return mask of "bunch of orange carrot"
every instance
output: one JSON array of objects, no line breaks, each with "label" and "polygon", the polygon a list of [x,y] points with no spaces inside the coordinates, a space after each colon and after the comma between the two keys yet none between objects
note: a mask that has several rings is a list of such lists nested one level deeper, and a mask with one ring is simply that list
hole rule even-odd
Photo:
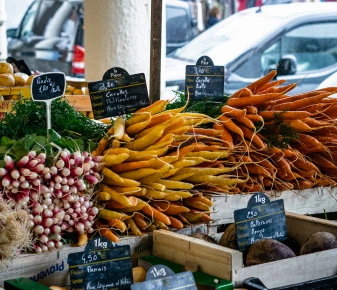
[{"label": "bunch of orange carrot", "polygon": [[[337,169],[334,163],[336,159],[337,131],[335,124],[337,100],[327,98],[337,91],[337,88],[328,88],[290,96],[285,94],[294,88],[297,84],[292,84],[281,86],[286,81],[282,80],[274,80],[277,71],[272,71],[267,75],[232,95],[222,110],[222,115],[218,118],[226,133],[226,142],[235,148],[234,152],[229,158],[234,165],[240,163],[239,176],[249,179],[245,184],[238,184],[237,190],[244,192],[252,192],[262,190],[280,190],[303,189],[319,186],[327,186],[334,185],[337,180]],[[268,140],[272,133],[275,139],[272,147]],[[292,134],[285,134],[285,128]],[[287,138],[287,142],[283,141]]]}]

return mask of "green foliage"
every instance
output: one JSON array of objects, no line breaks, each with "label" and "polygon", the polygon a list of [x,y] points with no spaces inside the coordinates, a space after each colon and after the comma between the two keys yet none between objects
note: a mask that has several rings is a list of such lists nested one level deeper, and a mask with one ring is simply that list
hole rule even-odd
[{"label": "green foliage", "polygon": [[[260,133],[266,138],[268,142],[270,147],[274,147],[273,146],[277,147],[281,149],[287,148],[289,144],[292,140],[294,140],[298,139],[298,135],[297,134],[289,125],[289,124],[283,122],[282,118],[280,118],[280,114],[274,114],[274,119],[272,123],[272,125],[264,126],[261,130]],[[262,124],[262,123],[256,125],[257,130],[261,129]]]},{"label": "green foliage", "polygon": [[[189,100],[188,104],[184,112],[193,112],[205,114],[211,117],[215,118],[221,115],[221,110],[222,106],[226,104],[228,97],[224,95],[223,100],[219,101],[215,101],[210,98],[204,98],[203,100],[197,101],[193,101]],[[166,109],[168,110],[182,107],[186,104],[187,100],[184,92],[179,92],[175,91],[176,96],[174,100],[174,101],[167,105]]]},{"label": "green foliage", "polygon": [[[64,138],[77,139],[82,139],[84,150],[89,150],[95,148],[99,141],[105,134],[107,130],[107,126],[90,119],[78,112],[69,104],[67,100],[63,98],[53,100],[51,108],[51,120],[52,128]],[[0,137],[6,136],[10,139],[17,140],[30,135],[43,136],[47,137],[46,105],[42,102],[35,102],[30,99],[24,99],[22,98],[14,103],[13,112],[6,114],[6,116],[2,122],[0,122]]]}]

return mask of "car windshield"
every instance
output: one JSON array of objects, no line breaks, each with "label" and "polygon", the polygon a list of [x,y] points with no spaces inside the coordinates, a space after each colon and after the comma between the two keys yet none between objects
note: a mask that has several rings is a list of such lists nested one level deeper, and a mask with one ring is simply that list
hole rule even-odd
[{"label": "car windshield", "polygon": [[239,13],[241,14],[236,14],[226,19],[203,33],[183,47],[178,49],[171,57],[194,62],[202,55],[206,55],[212,58],[214,63],[223,64],[230,60],[232,60],[243,52],[248,50],[254,43],[259,43],[259,39],[263,38],[267,35],[277,31],[285,19],[277,17],[266,15],[259,13]]}]

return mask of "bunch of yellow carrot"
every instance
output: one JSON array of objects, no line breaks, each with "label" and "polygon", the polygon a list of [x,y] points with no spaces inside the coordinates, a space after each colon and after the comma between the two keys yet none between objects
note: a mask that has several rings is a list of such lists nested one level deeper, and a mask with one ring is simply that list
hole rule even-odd
[{"label": "bunch of yellow carrot", "polygon": [[212,202],[195,189],[218,189],[224,191],[235,188],[236,184],[244,181],[228,174],[235,169],[223,167],[223,162],[229,156],[231,149],[222,139],[223,131],[210,128],[197,128],[202,124],[212,123],[217,121],[205,115],[196,113],[183,113],[184,107],[164,111],[169,101],[158,101],[153,104],[136,112],[126,121],[122,118],[117,118],[113,126],[99,144],[93,154],[97,156],[102,156],[103,167],[101,171],[104,177],[96,196],[97,202],[101,205],[99,227],[103,227],[103,233],[107,235],[108,225],[124,231],[129,227],[135,235],[140,235],[142,231],[151,230],[158,228],[165,229],[171,228],[181,229],[186,224],[194,222],[209,221],[209,213],[211,209]]}]

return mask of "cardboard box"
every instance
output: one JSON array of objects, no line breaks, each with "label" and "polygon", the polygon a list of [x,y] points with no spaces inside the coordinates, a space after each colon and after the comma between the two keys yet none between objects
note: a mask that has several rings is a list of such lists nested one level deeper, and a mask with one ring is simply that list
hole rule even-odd
[{"label": "cardboard box", "polygon": [[[191,264],[195,264],[200,271],[215,276],[232,281],[235,287],[242,286],[243,280],[250,277],[257,277],[269,288],[280,287],[290,285],[335,275],[337,272],[337,249],[329,250],[273,262],[254,266],[246,267],[243,266],[243,257],[241,252],[193,238],[184,236],[170,232],[160,231],[154,231],[154,244],[153,253],[154,255],[182,265]],[[327,231],[337,236],[337,223],[334,222],[288,212],[286,213],[288,234],[294,237],[301,245],[309,238],[311,234],[321,231]]]}]

